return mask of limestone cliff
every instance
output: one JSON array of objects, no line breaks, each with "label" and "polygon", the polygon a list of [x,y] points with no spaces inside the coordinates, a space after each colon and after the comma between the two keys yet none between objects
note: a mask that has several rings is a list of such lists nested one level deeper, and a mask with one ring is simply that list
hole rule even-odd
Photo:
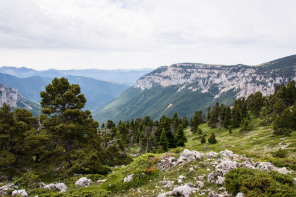
[{"label": "limestone cliff", "polygon": [[5,103],[12,107],[16,108],[17,107],[17,103],[18,97],[21,95],[18,95],[18,90],[15,88],[9,88],[5,87],[1,82],[0,84],[0,106],[2,106],[4,102]]},{"label": "limestone cliff", "polygon": [[[179,86],[178,92],[186,88],[194,92],[200,89],[202,93],[208,92],[209,89],[214,86],[218,88],[218,94],[214,97],[216,98],[223,93],[231,89],[238,89],[239,93],[236,97],[246,97],[260,90],[264,95],[268,95],[274,92],[276,85],[289,82],[291,80],[296,80],[296,61],[290,61],[284,68],[279,64],[277,64],[278,60],[258,66],[248,66],[244,65],[226,66],[209,65],[205,64],[191,63],[174,64],[168,67],[161,67],[139,79],[134,86],[134,88],[149,89],[158,86],[166,87],[171,86]],[[289,59],[296,60],[296,56],[291,56]]]}]

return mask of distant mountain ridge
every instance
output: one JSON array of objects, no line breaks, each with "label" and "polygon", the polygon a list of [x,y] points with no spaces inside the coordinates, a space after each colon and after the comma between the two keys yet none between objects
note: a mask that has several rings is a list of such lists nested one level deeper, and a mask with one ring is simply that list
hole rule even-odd
[{"label": "distant mountain ridge", "polygon": [[[90,110],[94,110],[99,108],[111,101],[114,97],[121,93],[129,87],[124,84],[117,84],[109,82],[97,80],[91,78],[74,76],[65,76],[69,81],[71,83],[79,84],[82,92],[86,96],[87,102],[85,108]],[[21,95],[25,98],[34,102],[39,103],[41,100],[40,95],[40,91],[43,91],[47,85],[51,82],[53,78],[36,76],[25,78],[20,78],[7,74],[0,73],[0,80],[5,86],[17,88]]]},{"label": "distant mountain ridge", "polygon": [[205,111],[216,102],[224,103],[230,106],[234,100],[239,97],[245,97],[258,91],[262,91],[263,95],[268,95],[274,92],[275,86],[283,83],[287,83],[292,80],[296,80],[296,55],[292,55],[256,66],[238,65],[227,66],[223,65],[219,66],[215,65],[196,63],[186,63],[174,64],[170,66],[163,66],[143,76],[135,83],[133,87],[128,89],[100,111],[96,111],[95,118],[101,122],[110,119],[116,121],[129,119],[149,115],[154,119],[158,118],[162,115],[172,116],[175,111],[181,116],[192,116],[196,110],[201,110]]},{"label": "distant mountain ridge", "polygon": [[4,66],[0,68],[0,73],[12,75],[21,78],[26,78],[36,76],[45,77],[47,78],[62,77],[70,75],[75,76],[79,76],[91,78],[102,81],[106,81],[116,83],[131,85],[135,83],[137,79],[153,70],[154,69],[123,69],[113,70],[91,69],[87,69],[73,70],[75,69],[67,70],[62,70],[50,69],[42,71],[39,71],[32,69],[24,67],[19,68],[13,67]]}]

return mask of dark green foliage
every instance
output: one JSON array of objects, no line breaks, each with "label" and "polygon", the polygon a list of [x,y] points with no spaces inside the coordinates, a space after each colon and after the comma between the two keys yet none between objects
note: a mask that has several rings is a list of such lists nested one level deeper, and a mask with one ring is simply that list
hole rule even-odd
[{"label": "dark green foliage", "polygon": [[208,140],[209,143],[212,144],[216,144],[217,142],[216,137],[215,139],[215,135],[216,134],[212,133]]},{"label": "dark green foliage", "polygon": [[241,127],[242,125],[241,131],[244,132],[242,131],[246,131],[250,130],[249,123],[249,122],[248,118],[246,118],[242,120]]},{"label": "dark green foliage", "polygon": [[168,150],[168,140],[167,139],[165,130],[163,129],[161,134],[159,144],[163,149],[165,152]]},{"label": "dark green foliage", "polygon": [[287,150],[283,149],[279,148],[281,149],[279,149],[271,155],[274,155],[272,156],[279,158],[283,158],[287,157],[288,153]]},{"label": "dark green foliage", "polygon": [[239,192],[245,193],[246,197],[257,196],[271,196],[269,197],[278,196],[295,196],[296,194],[295,188],[293,188],[293,180],[292,176],[280,174],[276,172],[266,171],[260,171],[253,169],[241,168],[237,168],[239,169],[234,169],[227,173],[225,181],[225,186],[227,191],[234,196]]},{"label": "dark green foliage", "polygon": [[176,142],[177,147],[179,146],[184,147],[186,142],[187,142],[187,139],[184,132],[183,126],[184,125],[180,124],[177,131],[176,138],[177,144]]},{"label": "dark green foliage", "polygon": [[194,115],[191,120],[190,124],[191,128],[191,131],[194,133],[196,133],[198,129],[198,126],[203,123],[204,123],[203,115],[201,111],[196,111]]},{"label": "dark green foliage", "polygon": [[16,112],[12,112],[10,107],[4,103],[0,110],[0,156],[1,154],[0,161],[0,172],[11,178],[25,170],[32,160],[32,158],[25,150],[25,141],[26,133],[31,129],[33,125],[32,125],[35,120],[30,112],[26,110],[16,110]]},{"label": "dark green foliage", "polygon": [[15,181],[15,184],[22,188],[35,188],[39,187],[39,184],[41,181],[38,175],[37,175],[33,173],[24,173],[22,176]]},{"label": "dark green foliage", "polygon": [[206,143],[206,139],[204,135],[201,139],[201,144],[202,144]]}]

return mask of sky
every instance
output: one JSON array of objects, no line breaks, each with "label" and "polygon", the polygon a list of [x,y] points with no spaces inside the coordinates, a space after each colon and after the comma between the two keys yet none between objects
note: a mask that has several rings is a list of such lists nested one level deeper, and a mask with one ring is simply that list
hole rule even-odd
[{"label": "sky", "polygon": [[107,69],[156,68],[160,66],[186,62],[216,64],[241,64],[254,65],[290,55],[296,54],[296,0],[161,0],[0,0],[0,66],[28,67],[39,70],[52,68],[59,69],[84,69],[88,68]]}]

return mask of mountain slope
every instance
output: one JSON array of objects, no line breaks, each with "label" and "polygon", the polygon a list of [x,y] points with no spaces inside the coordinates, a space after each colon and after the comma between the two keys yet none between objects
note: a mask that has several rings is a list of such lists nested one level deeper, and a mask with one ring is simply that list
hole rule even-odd
[{"label": "mountain slope", "polygon": [[[70,83],[80,84],[81,90],[84,95],[85,94],[87,101],[85,108],[88,109],[93,110],[102,106],[109,102],[116,96],[121,93],[129,87],[123,84],[117,84],[109,82],[96,80],[91,78],[84,77],[70,76],[66,76]],[[0,73],[0,81],[6,86],[10,87],[14,87],[18,89],[20,93],[25,98],[34,102],[39,103],[41,99],[40,96],[40,91],[46,90],[45,88],[52,80],[52,78],[49,78],[37,76],[25,78],[19,78],[11,75],[5,74]]]},{"label": "mountain slope", "polygon": [[[172,116],[175,111],[181,116],[192,116],[196,110],[200,110],[204,111],[215,102],[230,104],[238,97],[245,97],[258,91],[262,91],[263,95],[268,95],[274,92],[276,85],[288,82],[292,80],[296,80],[296,55],[275,60],[258,66],[237,65],[231,66],[223,66],[195,63],[174,64],[169,67],[161,67],[142,77],[138,80],[134,86],[119,96],[101,110],[94,112],[95,119],[101,122],[110,119],[116,121],[129,119],[149,115],[153,119],[159,118],[162,115]],[[164,110],[169,106],[168,110]]]},{"label": "mountain slope", "polygon": [[50,69],[42,71],[39,71],[32,69],[24,67],[19,68],[15,67],[12,67],[4,66],[0,68],[0,73],[12,75],[21,78],[26,78],[36,76],[49,78],[60,77],[64,77],[70,75],[77,76],[81,76],[95,79],[100,80],[113,82],[127,84],[134,84],[138,78],[139,78],[153,70],[151,69],[137,69],[115,70],[107,70],[95,69],[67,70],[62,70]]}]

